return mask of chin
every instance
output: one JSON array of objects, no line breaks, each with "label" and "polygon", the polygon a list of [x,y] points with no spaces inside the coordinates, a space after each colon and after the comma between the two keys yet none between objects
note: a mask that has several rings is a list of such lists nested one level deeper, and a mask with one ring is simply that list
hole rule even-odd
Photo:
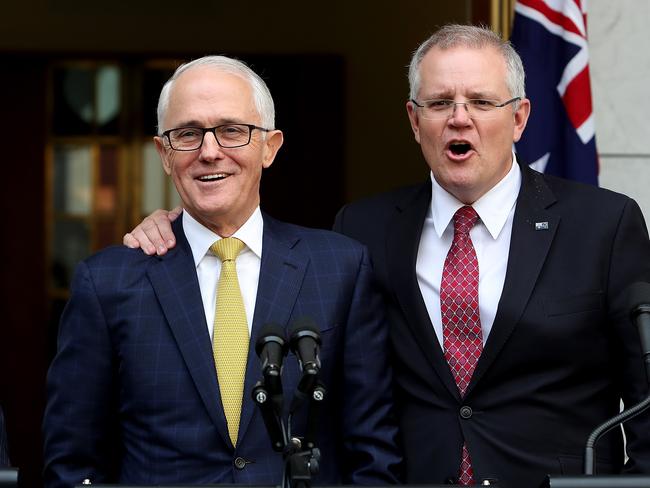
[{"label": "chin", "polygon": [[461,166],[454,166],[448,167],[443,179],[450,187],[461,188],[465,188],[472,187],[476,182],[476,173],[473,167],[464,164]]},{"label": "chin", "polygon": [[196,214],[202,218],[206,218],[212,221],[214,218],[219,216],[227,212],[227,206],[220,204],[215,204],[214,202],[208,203],[203,203],[198,205],[194,205],[191,209],[190,214]]}]

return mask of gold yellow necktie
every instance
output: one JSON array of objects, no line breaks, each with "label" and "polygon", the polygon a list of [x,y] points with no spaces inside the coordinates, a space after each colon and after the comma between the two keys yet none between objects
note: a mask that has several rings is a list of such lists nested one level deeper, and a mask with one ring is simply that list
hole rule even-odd
[{"label": "gold yellow necktie", "polygon": [[235,238],[224,238],[214,243],[209,249],[222,260],[222,265],[217,290],[216,308],[213,333],[213,352],[224,412],[227,420],[229,435],[234,446],[236,445],[242,404],[244,381],[248,351],[249,339],[248,325],[245,310],[237,276],[235,259],[244,246],[243,242]]}]

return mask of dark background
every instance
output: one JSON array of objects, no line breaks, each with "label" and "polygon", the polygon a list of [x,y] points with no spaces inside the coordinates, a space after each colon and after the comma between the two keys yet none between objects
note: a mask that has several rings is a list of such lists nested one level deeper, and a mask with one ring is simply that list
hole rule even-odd
[{"label": "dark background", "polygon": [[[285,144],[275,164],[263,180],[263,206],[280,218],[312,226],[329,227],[340,204],[359,197],[423,179],[427,171],[408,124],[405,107],[408,94],[407,67],[412,51],[438,26],[448,22],[489,22],[489,0],[425,1],[421,0],[308,2],[293,0],[274,2],[251,1],[185,0],[181,2],[142,0],[92,2],[85,0],[33,0],[4,3],[0,17],[0,125],[3,185],[0,202],[4,217],[0,277],[3,318],[0,327],[0,400],[5,411],[12,464],[21,469],[23,486],[39,486],[42,465],[40,425],[45,398],[44,377],[55,343],[56,329],[46,291],[45,237],[47,228],[45,193],[47,182],[44,159],[47,129],[47,70],[51,62],[61,59],[111,59],[124,60],[154,57],[187,59],[208,54],[225,54],[239,57],[262,69],[276,101],[277,126],[285,131]],[[333,97],[340,102],[327,110]]]}]

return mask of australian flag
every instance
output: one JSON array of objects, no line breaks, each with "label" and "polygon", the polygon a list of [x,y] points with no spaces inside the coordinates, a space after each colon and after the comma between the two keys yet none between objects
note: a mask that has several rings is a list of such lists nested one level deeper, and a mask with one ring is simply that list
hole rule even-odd
[{"label": "australian flag", "polygon": [[515,7],[515,17],[511,41],[522,59],[526,73],[526,92],[532,106],[531,115],[522,138],[516,145],[517,153],[536,170],[570,179],[598,185],[598,161],[595,140],[595,128],[590,85],[586,23],[586,0],[518,0]]}]

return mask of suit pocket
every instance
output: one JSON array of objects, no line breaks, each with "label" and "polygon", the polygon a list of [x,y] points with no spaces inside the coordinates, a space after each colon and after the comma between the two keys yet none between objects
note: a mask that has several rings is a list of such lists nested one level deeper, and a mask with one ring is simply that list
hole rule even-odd
[{"label": "suit pocket", "polygon": [[330,348],[335,348],[338,341],[338,335],[339,329],[336,325],[332,325],[332,326],[325,328],[320,331],[321,341],[321,351],[326,350],[330,350]]},{"label": "suit pocket", "polygon": [[329,324],[321,329],[320,328],[320,333],[323,334],[330,332],[337,328],[337,324]]},{"label": "suit pocket", "polygon": [[603,292],[596,293],[571,296],[555,299],[551,298],[544,300],[544,307],[548,317],[595,311],[603,310]]},{"label": "suit pocket", "polygon": [[[317,330],[321,340],[320,350],[322,354],[323,349],[328,350],[336,343],[337,334],[340,328],[336,324]],[[294,356],[293,350],[288,352],[289,356]]]}]

